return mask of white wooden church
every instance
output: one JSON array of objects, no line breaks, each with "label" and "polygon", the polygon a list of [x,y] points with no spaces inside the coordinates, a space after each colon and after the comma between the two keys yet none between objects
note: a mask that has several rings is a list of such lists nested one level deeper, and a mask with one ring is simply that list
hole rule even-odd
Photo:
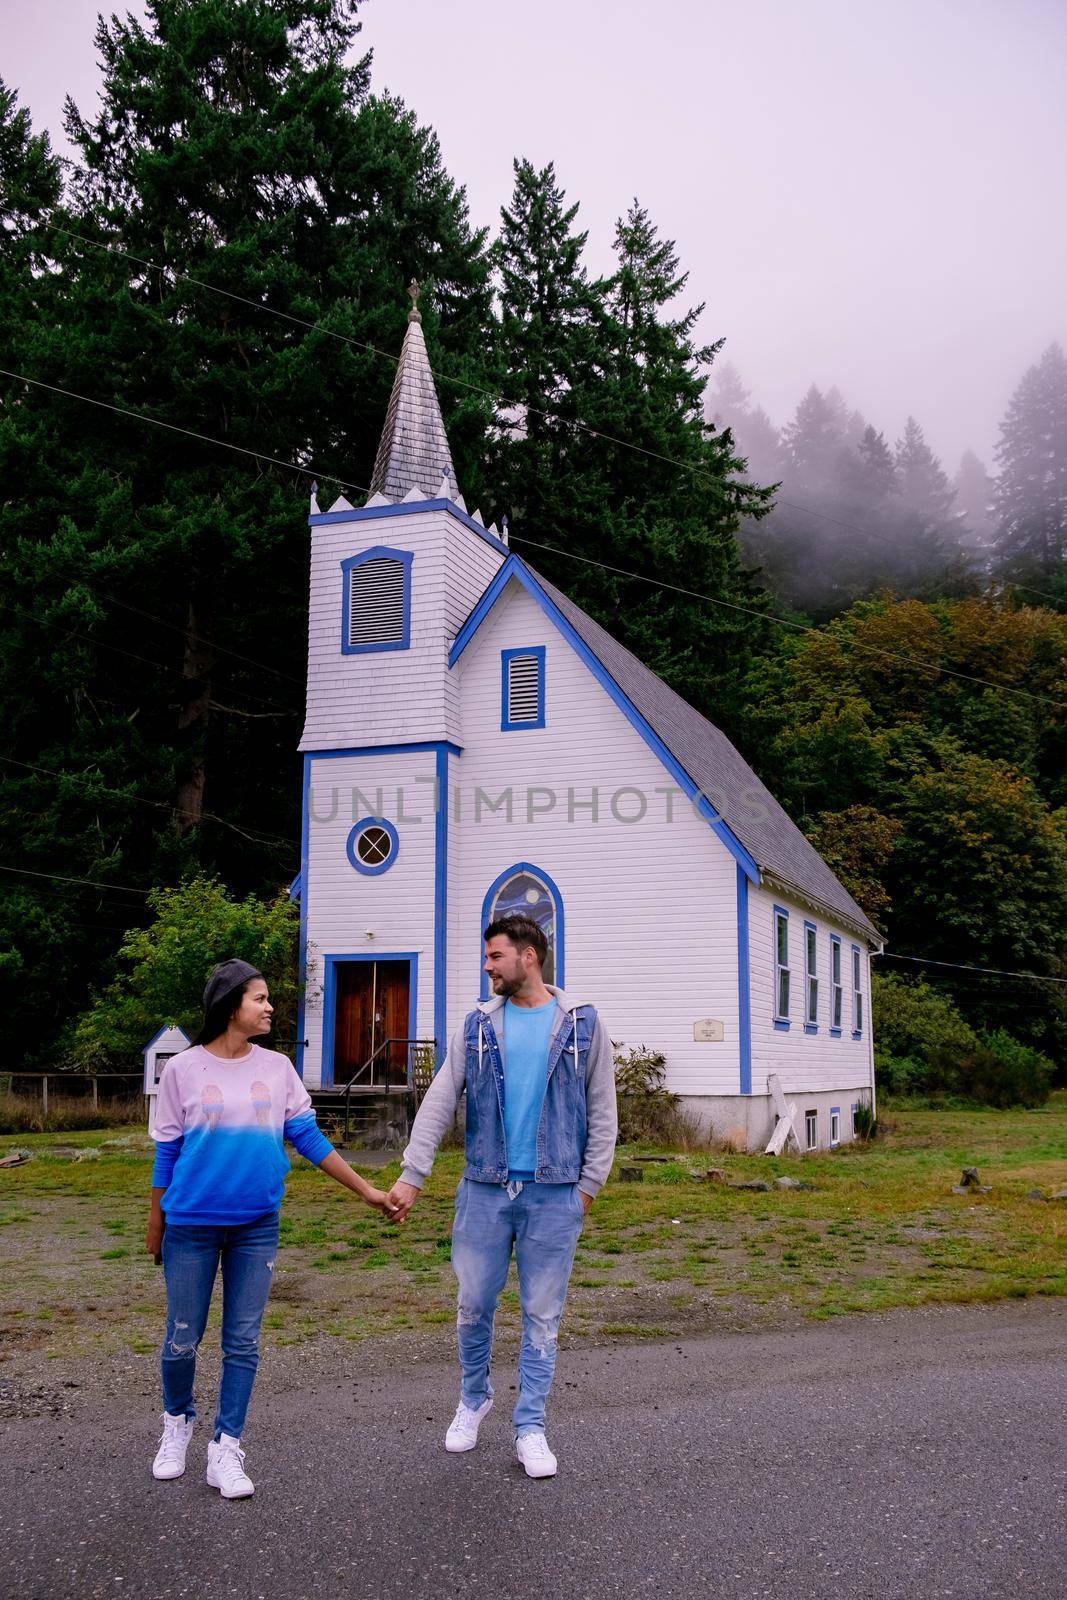
[{"label": "white wooden church", "polygon": [[768,1077],[796,1104],[800,1142],[816,1149],[851,1139],[856,1108],[874,1101],[868,958],[880,934],[727,739],[585,613],[509,549],[506,536],[467,511],[455,477],[417,308],[412,309],[366,505],[356,508],[342,497],[325,513],[312,500],[309,655],[300,876],[301,964],[306,977],[298,1067],[310,1087],[344,1083],[371,1057],[391,1075],[407,1073],[416,1040],[439,1060],[451,1033],[483,994],[481,929],[494,916],[520,907],[542,925],[550,947],[545,980],[598,1007],[614,1041],[661,1051],[668,1063],[668,1086],[721,1135],[761,1149],[775,1124]]}]

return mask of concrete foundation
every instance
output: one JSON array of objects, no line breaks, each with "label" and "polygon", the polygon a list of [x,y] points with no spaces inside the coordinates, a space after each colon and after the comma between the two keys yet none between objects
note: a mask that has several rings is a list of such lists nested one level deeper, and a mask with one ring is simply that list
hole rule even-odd
[{"label": "concrete foundation", "polygon": [[[759,1152],[766,1147],[775,1126],[775,1113],[770,1095],[732,1096],[681,1096],[678,1108],[696,1119],[709,1137],[739,1151]],[[797,1112],[795,1124],[802,1149],[828,1149],[854,1140],[853,1106],[870,1105],[871,1097],[869,1085],[831,1091],[807,1091],[785,1090],[786,1101],[796,1104]],[[809,1145],[807,1115],[815,1112],[814,1143]],[[832,1138],[831,1114],[838,1111],[837,1138]]]}]

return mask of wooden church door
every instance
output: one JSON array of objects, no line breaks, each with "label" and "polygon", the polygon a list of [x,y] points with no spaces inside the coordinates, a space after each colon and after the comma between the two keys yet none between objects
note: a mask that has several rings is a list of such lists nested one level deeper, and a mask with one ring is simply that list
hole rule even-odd
[{"label": "wooden church door", "polygon": [[[337,971],[333,1082],[342,1086],[389,1040],[396,1041],[374,1058],[373,1083],[406,1084],[408,1051],[404,1042],[408,1037],[410,969],[406,961],[368,961],[340,962]],[[370,1083],[372,1075],[369,1071],[359,1082]]]}]

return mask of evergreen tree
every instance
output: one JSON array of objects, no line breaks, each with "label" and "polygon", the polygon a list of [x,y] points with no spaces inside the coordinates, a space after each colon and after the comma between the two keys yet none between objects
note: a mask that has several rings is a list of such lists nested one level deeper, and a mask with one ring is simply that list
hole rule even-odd
[{"label": "evergreen tree", "polygon": [[[477,458],[488,406],[449,376],[484,381],[491,292],[483,236],[470,232],[464,195],[444,174],[436,141],[397,101],[368,97],[369,57],[346,65],[359,29],[352,0],[151,0],[147,20],[101,21],[95,38],[104,69],[100,111],[90,120],[68,105],[68,129],[82,160],[63,220],[80,238],[53,231],[50,272],[35,290],[39,312],[15,370],[282,462],[311,463],[324,475],[367,483],[392,381],[393,363],[363,346],[400,351],[409,279],[431,280],[422,305],[460,471]],[[306,480],[283,468],[30,388],[6,395],[0,467],[21,490],[0,508],[0,580],[18,619],[2,659],[4,747],[38,770],[10,769],[4,809],[14,859],[26,868],[145,887],[200,868],[221,872],[236,891],[272,892],[293,874],[300,802],[296,759],[306,662]],[[98,975],[112,926],[86,942],[67,932],[72,990]],[[26,1003],[40,1031],[56,981],[38,949],[41,978]],[[40,686],[34,719],[18,686],[32,673]]]},{"label": "evergreen tree", "polygon": [[1067,591],[1063,562],[1067,545],[1067,358],[1058,343],[1047,348],[1038,364],[1027,371],[1012,398],[1001,426],[1001,436],[996,452],[999,469],[995,495],[996,520],[995,567],[1001,578],[1039,582]]},{"label": "evergreen tree", "polygon": [[568,497],[581,492],[572,480],[573,439],[580,422],[576,397],[592,387],[600,370],[600,350],[604,342],[606,281],[590,281],[582,260],[588,234],[573,229],[579,206],[568,205],[551,163],[538,172],[527,160],[515,161],[512,205],[501,212],[501,231],[492,252],[499,279],[500,326],[498,340],[500,360],[498,431],[490,453],[496,499],[535,537],[535,529],[559,531]]},{"label": "evergreen tree", "polygon": [[[734,712],[733,694],[760,633],[752,618],[713,604],[719,598],[759,609],[761,598],[740,566],[736,536],[741,515],[761,515],[767,493],[743,482],[731,439],[705,424],[703,412],[707,374],[720,345],[697,346],[693,333],[702,305],[672,316],[669,309],[687,284],[672,241],[661,239],[647,212],[635,203],[616,229],[617,272],[603,289],[601,311],[589,324],[594,340],[592,359],[577,364],[568,403],[583,426],[570,429],[565,475],[544,490],[540,526],[517,522],[513,534],[521,552],[523,535],[588,559],[627,569],[652,581],[644,582],[537,550],[528,551],[531,560],[706,714],[728,727]],[[713,603],[677,592],[671,586],[710,596]],[[516,262],[523,260],[521,236],[511,247]]]},{"label": "evergreen tree", "polygon": [[952,486],[961,515],[961,538],[969,547],[975,558],[983,565],[987,563],[994,530],[992,509],[995,486],[984,465],[969,448],[963,454]]}]

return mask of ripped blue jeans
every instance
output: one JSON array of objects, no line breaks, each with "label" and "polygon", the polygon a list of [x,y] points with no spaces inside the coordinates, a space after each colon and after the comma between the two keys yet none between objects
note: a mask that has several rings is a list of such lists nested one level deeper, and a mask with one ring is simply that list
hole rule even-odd
[{"label": "ripped blue jeans", "polygon": [[513,1249],[517,1266],[522,1324],[519,1364],[519,1394],[512,1418],[517,1436],[544,1428],[546,1404],[556,1362],[558,1329],[585,1211],[576,1184],[514,1182],[504,1185],[463,1180],[458,1188],[452,1244],[452,1262],[458,1281],[457,1339],[462,1376],[461,1400],[475,1410],[493,1393],[490,1375],[495,1308],[507,1277]]},{"label": "ripped blue jeans", "polygon": [[163,1265],[167,1296],[167,1324],[161,1358],[164,1409],[172,1415],[195,1416],[194,1389],[197,1350],[206,1326],[214,1284],[221,1263],[223,1285],[221,1344],[222,1362],[219,1402],[214,1431],[240,1438],[257,1369],[259,1330],[273,1278],[279,1231],[279,1213],[273,1212],[244,1224],[229,1226],[167,1224],[163,1244]]}]

